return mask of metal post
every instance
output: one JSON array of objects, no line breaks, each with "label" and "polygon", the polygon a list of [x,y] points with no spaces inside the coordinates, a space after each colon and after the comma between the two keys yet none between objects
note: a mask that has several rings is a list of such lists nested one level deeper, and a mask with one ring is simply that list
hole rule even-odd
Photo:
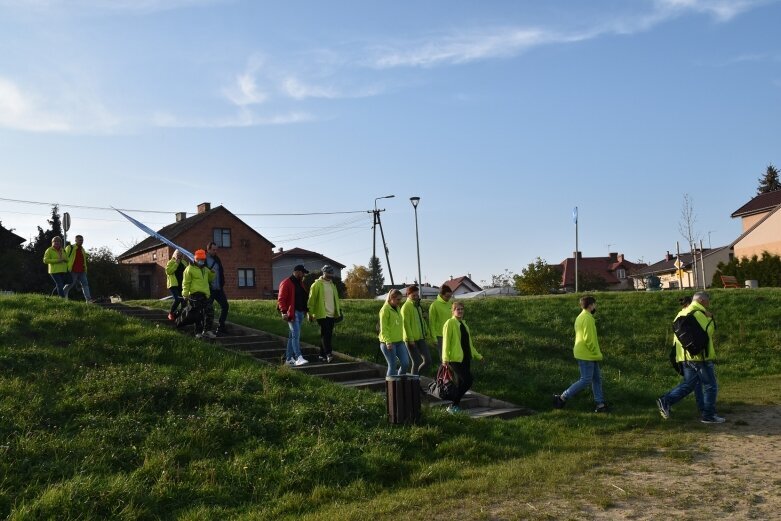
[{"label": "metal post", "polygon": [[[677,267],[677,273],[679,281],[679,290],[683,290],[682,283],[682,262],[680,267]],[[676,252],[677,250],[676,262],[680,263],[680,248],[679,241],[676,241]]]},{"label": "metal post", "polygon": [[704,263],[703,247],[702,240],[700,240],[700,271],[702,275],[702,286],[703,290],[706,290],[706,277]]},{"label": "metal post", "polygon": [[419,235],[418,229],[417,206],[421,198],[416,196],[409,198],[413,206],[415,215],[416,242],[417,250],[418,276],[418,280],[417,282],[419,286],[422,286],[422,279],[420,261]]},{"label": "metal post", "polygon": [[[377,201],[381,199],[385,199],[394,198],[396,195],[388,195],[386,196],[378,197],[374,199],[373,222],[372,231],[373,229],[373,238],[372,261],[376,258],[376,227],[379,223],[381,228],[380,216],[380,212],[385,210],[378,210],[377,205]],[[375,287],[374,277],[372,277],[371,285],[372,297],[376,296],[378,288]],[[386,248],[386,259],[387,257],[387,246]],[[384,237],[383,242],[384,244]]]},{"label": "metal post", "polygon": [[575,288],[575,293],[578,293],[579,289],[578,278],[578,258],[579,254],[578,239],[578,207],[576,206],[573,212],[573,217],[575,225]]}]

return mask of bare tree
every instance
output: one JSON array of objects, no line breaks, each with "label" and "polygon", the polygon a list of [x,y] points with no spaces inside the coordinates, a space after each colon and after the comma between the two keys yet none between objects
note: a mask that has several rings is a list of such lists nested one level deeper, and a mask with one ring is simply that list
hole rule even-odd
[{"label": "bare tree", "polygon": [[679,222],[679,231],[690,248],[699,241],[701,234],[695,228],[697,220],[693,204],[693,200],[689,193],[685,193],[683,197],[683,203],[681,211],[681,219]]}]

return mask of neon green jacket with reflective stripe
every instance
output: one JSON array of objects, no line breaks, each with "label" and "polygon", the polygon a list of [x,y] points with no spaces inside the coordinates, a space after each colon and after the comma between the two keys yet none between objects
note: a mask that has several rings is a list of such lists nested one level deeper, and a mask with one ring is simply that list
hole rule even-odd
[{"label": "neon green jacket with reflective stripe", "polygon": [[587,361],[599,361],[604,358],[600,350],[597,334],[595,320],[591,312],[584,309],[577,318],[574,325],[575,333],[575,342],[573,350],[575,359]]},{"label": "neon green jacket with reflective stripe", "polygon": [[704,356],[701,354],[693,357],[689,355],[675,335],[673,333],[674,344],[676,348],[676,361],[680,362],[689,361],[703,361],[715,359],[715,352],[713,340],[713,335],[715,328],[715,324],[712,318],[706,315],[707,309],[698,302],[692,302],[688,307],[683,309],[676,315],[676,319],[694,312],[694,315],[701,327],[705,330],[708,335],[709,341],[707,350]]},{"label": "neon green jacket with reflective stripe", "polygon": [[403,341],[403,320],[401,314],[398,309],[394,309],[387,301],[379,311],[380,331],[378,337],[381,342],[387,344],[399,342]]},{"label": "neon green jacket with reflective stripe", "polygon": [[403,321],[403,340],[406,342],[413,342],[427,338],[428,327],[423,318],[421,305],[416,305],[414,300],[408,298],[401,308],[401,314]]},{"label": "neon green jacket with reflective stripe", "polygon": [[[43,261],[48,267],[48,274],[64,273],[68,272],[68,268],[67,257],[63,248],[59,252],[53,247],[48,247],[44,254]],[[67,262],[59,262],[64,259]]]},{"label": "neon green jacket with reflective stripe", "polygon": [[455,316],[446,321],[443,330],[442,362],[463,362],[463,350],[461,344],[461,324],[464,325],[469,336],[469,344],[473,360],[474,359],[480,360],[484,357],[475,349],[473,342],[473,336],[469,327],[465,321],[459,321]]}]

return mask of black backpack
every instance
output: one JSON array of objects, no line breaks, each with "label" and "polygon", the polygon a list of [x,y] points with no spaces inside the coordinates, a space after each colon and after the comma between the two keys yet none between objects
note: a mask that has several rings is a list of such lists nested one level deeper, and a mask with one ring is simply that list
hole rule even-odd
[{"label": "black backpack", "polygon": [[694,315],[699,310],[695,310],[688,314],[676,318],[673,324],[674,333],[686,352],[692,357],[700,355],[707,350],[709,343],[709,338],[706,330],[702,328]]}]

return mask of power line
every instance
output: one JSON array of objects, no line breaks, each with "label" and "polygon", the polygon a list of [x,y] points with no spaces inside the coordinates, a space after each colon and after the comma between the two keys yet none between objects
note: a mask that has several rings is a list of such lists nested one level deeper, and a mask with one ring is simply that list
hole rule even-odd
[{"label": "power line", "polygon": [[[235,213],[233,215],[245,217],[263,216],[267,217],[286,216],[304,216],[367,213],[367,210],[355,210],[351,211],[315,212],[285,213]],[[113,211],[115,208],[70,204],[11,199],[9,198],[0,198],[0,201],[27,204],[51,206],[55,206],[66,208],[74,208],[90,210]],[[142,213],[167,214],[175,214],[179,211],[170,211],[148,210],[135,209],[117,208],[119,210],[127,212]]]}]

